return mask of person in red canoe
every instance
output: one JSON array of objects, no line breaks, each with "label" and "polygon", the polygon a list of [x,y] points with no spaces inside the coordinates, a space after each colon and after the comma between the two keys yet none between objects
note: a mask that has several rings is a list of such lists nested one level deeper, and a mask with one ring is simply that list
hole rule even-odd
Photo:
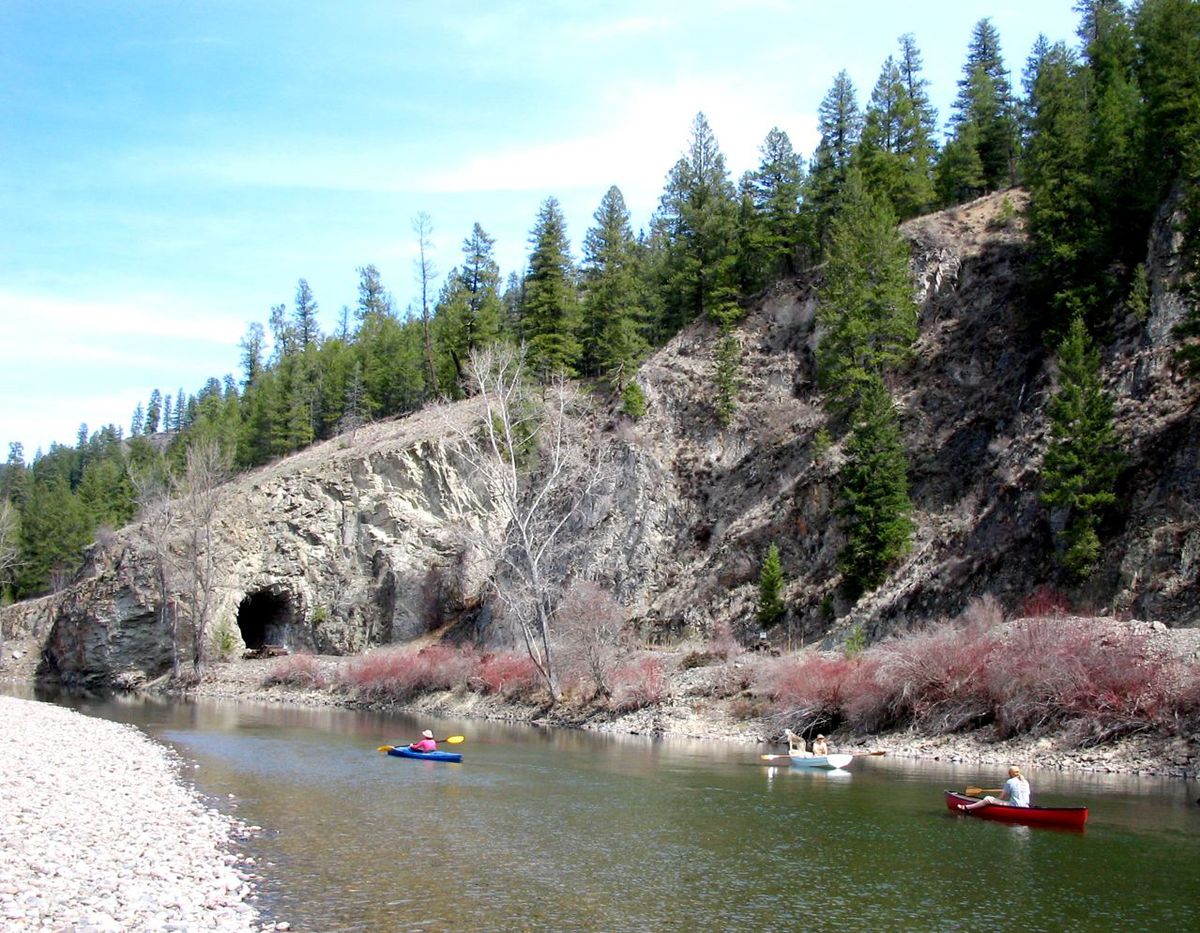
[{"label": "person in red canoe", "polygon": [[432,731],[425,729],[422,733],[422,739],[417,742],[411,743],[409,749],[418,752],[432,752],[437,750],[437,744],[434,739]]},{"label": "person in red canoe", "polygon": [[1019,767],[1014,765],[1009,767],[1008,772],[1009,777],[1004,785],[999,799],[989,795],[971,804],[958,804],[958,810],[974,810],[989,804],[994,805],[1021,807],[1030,807],[1030,788]]}]

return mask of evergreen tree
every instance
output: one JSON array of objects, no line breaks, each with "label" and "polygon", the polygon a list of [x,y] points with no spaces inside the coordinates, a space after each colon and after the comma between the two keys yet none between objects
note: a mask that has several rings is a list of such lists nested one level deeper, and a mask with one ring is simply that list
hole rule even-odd
[{"label": "evergreen tree", "polygon": [[318,305],[306,280],[302,277],[298,282],[295,300],[292,329],[299,351],[303,352],[311,345],[315,345],[320,337],[317,319]]},{"label": "evergreen tree", "polygon": [[524,300],[521,317],[531,363],[544,378],[557,373],[573,375],[580,356],[579,329],[579,305],[574,266],[570,256],[565,221],[557,200],[551,196],[543,203],[530,239],[532,247],[528,270],[524,282]]},{"label": "evergreen tree", "polygon": [[784,580],[779,549],[773,542],[769,547],[760,570],[758,589],[759,593],[758,605],[756,614],[759,626],[764,630],[773,627],[785,616],[786,608],[782,595]]},{"label": "evergreen tree", "polygon": [[921,59],[910,35],[902,38],[903,59],[898,63],[890,57],[885,62],[867,108],[860,146],[856,156],[870,188],[888,201],[899,218],[904,219],[928,210],[935,201],[931,172],[934,152],[932,134],[935,115],[925,92],[927,82],[920,77]]},{"label": "evergreen tree", "polygon": [[[500,337],[503,310],[501,297],[499,267],[493,257],[494,241],[477,222],[471,234],[462,244],[463,264],[450,271],[436,304],[433,325],[438,350],[434,362],[435,373],[440,373],[437,390],[454,396],[459,392],[466,362],[472,350],[490,344]],[[441,356],[440,366],[436,357]]]},{"label": "evergreen tree", "polygon": [[360,325],[364,322],[392,316],[392,300],[383,287],[379,270],[372,264],[356,269],[359,276],[358,293],[358,300],[355,313]]},{"label": "evergreen tree", "polygon": [[814,250],[815,244],[801,209],[804,180],[804,167],[800,156],[794,150],[787,134],[776,127],[769,131],[760,149],[761,160],[757,169],[746,177],[743,184],[750,210],[742,219],[743,243],[742,258],[751,271],[742,277],[745,289],[756,290],[781,276],[799,272],[801,252]]},{"label": "evergreen tree", "polygon": [[240,345],[242,352],[241,358],[243,377],[242,385],[247,388],[255,384],[264,369],[265,339],[264,331],[261,324],[254,322],[249,325]]},{"label": "evergreen tree", "polygon": [[975,150],[981,163],[985,190],[995,190],[1015,183],[1018,133],[1018,123],[1011,85],[1002,57],[998,34],[989,18],[979,20],[973,29],[951,120],[956,140],[965,145],[964,127],[970,127]]},{"label": "evergreen tree", "polygon": [[66,479],[61,474],[35,478],[30,485],[28,498],[21,510],[21,563],[17,566],[13,590],[16,598],[26,598],[48,592],[65,584],[81,566],[84,547],[90,542],[92,526],[83,506],[71,490]]},{"label": "evergreen tree", "polygon": [[639,330],[643,315],[637,265],[637,248],[624,198],[619,188],[613,186],[608,189],[594,215],[595,226],[586,233],[583,246],[583,325],[581,331],[581,370],[590,375],[607,377],[619,390],[624,386],[646,349],[646,343]]},{"label": "evergreen tree", "polygon": [[883,373],[908,360],[918,331],[907,244],[899,233],[891,209],[868,192],[859,173],[853,170],[848,176],[840,207],[832,222],[824,282],[820,289],[817,316],[820,338],[817,350],[818,375],[833,412],[844,412],[855,407],[863,391],[880,378]]},{"label": "evergreen tree", "polygon": [[145,415],[143,407],[140,402],[136,406],[132,415],[130,431],[131,436],[137,436],[141,435],[144,429],[145,419]]},{"label": "evergreen tree", "polygon": [[694,119],[688,153],[672,168],[652,224],[655,248],[661,253],[657,268],[659,299],[665,319],[661,328],[670,335],[697,317],[707,317],[717,323],[737,318],[737,201],[722,152],[703,113]]},{"label": "evergreen tree", "polygon": [[823,247],[827,245],[831,221],[856,148],[861,138],[863,120],[855,89],[847,73],[844,69],[836,77],[833,85],[820,104],[818,128],[821,138],[814,154],[806,188],[805,209],[811,216],[817,238]]},{"label": "evergreen tree", "polygon": [[1084,576],[1095,566],[1101,550],[1097,527],[1105,510],[1116,502],[1115,485],[1124,461],[1113,423],[1113,402],[1101,383],[1099,351],[1091,343],[1082,316],[1074,317],[1058,352],[1059,385],[1048,406],[1051,439],[1043,461],[1041,499],[1062,518],[1058,536],[1061,563],[1072,573]]},{"label": "evergreen tree", "polygon": [[158,432],[163,407],[162,402],[162,397],[160,391],[156,388],[151,392],[147,406],[145,421],[145,432],[148,434],[154,434]]},{"label": "evergreen tree", "polygon": [[847,542],[839,556],[839,567],[845,575],[847,590],[856,595],[874,588],[883,582],[891,565],[909,550],[913,528],[911,502],[908,495],[907,462],[895,408],[882,379],[873,375],[863,386],[852,419],[853,426],[846,444],[846,461],[839,475],[837,514],[844,520]]}]

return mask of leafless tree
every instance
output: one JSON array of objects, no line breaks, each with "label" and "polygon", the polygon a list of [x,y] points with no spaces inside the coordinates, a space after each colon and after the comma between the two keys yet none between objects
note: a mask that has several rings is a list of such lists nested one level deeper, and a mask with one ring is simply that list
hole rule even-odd
[{"label": "leafless tree", "polygon": [[430,256],[433,228],[432,219],[426,211],[419,211],[412,220],[412,228],[417,238],[418,256],[414,261],[417,282],[421,289],[421,315],[427,388],[427,395],[432,397],[437,395],[437,382],[431,330],[429,292],[433,279],[437,276],[436,268]]},{"label": "leafless tree", "polygon": [[18,541],[20,528],[19,521],[19,514],[8,500],[0,500],[0,594],[2,594],[10,569],[16,564],[20,554]]},{"label": "leafless tree", "polygon": [[220,488],[227,472],[224,458],[217,442],[195,444],[187,449],[185,474],[176,480],[175,489],[183,510],[183,548],[177,555],[180,559],[178,574],[183,622],[190,646],[193,675],[199,676],[203,669],[204,651],[212,621],[216,594],[217,572],[213,535]]},{"label": "leafless tree", "polygon": [[139,503],[139,535],[151,555],[155,585],[157,592],[160,627],[171,632],[173,675],[178,679],[180,668],[178,617],[174,596],[173,571],[174,562],[171,557],[171,542],[176,532],[178,521],[178,509],[171,497],[171,484],[164,468],[141,472],[131,471],[131,477]]},{"label": "leafless tree", "polygon": [[573,584],[556,609],[555,626],[560,660],[580,667],[592,681],[593,696],[611,696],[611,673],[630,652],[630,643],[624,631],[625,613],[611,594],[592,581],[582,580]]},{"label": "leafless tree", "polygon": [[217,442],[196,444],[188,448],[183,476],[169,477],[164,472],[153,472],[133,477],[141,506],[140,533],[153,558],[161,624],[171,632],[173,651],[173,676],[180,679],[185,658],[191,662],[191,676],[198,677],[202,672],[205,648],[214,610],[217,577],[213,538],[219,487],[226,473],[224,459]]},{"label": "leafless tree", "polygon": [[534,386],[526,377],[524,348],[497,345],[472,351],[467,374],[483,408],[482,419],[468,428],[458,428],[461,452],[483,478],[493,497],[504,529],[496,555],[496,591],[506,618],[515,621],[530,656],[554,699],[559,697],[559,680],[554,659],[552,621],[565,577],[563,531],[604,478],[596,459],[588,456],[572,411],[572,393],[564,378],[543,387]]}]

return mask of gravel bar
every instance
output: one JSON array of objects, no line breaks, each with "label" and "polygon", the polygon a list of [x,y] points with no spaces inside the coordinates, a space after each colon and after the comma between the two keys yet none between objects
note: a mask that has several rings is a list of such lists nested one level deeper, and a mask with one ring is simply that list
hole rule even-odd
[{"label": "gravel bar", "polygon": [[179,776],[180,757],[131,726],[93,718],[54,705],[0,696],[0,929],[84,933],[143,931],[239,931],[287,930],[288,924],[265,924],[249,901],[255,894],[248,862],[236,853],[237,839],[252,829],[210,807]]}]

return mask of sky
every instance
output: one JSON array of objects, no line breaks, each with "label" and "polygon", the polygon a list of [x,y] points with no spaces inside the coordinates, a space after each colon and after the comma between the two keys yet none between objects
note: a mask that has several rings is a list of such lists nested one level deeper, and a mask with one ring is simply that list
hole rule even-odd
[{"label": "sky", "polygon": [[523,271],[538,209],[552,195],[563,209],[575,259],[604,192],[615,183],[626,199],[635,229],[647,227],[671,166],[685,153],[696,113],[705,113],[734,180],[757,166],[768,130],[782,128],[806,160],[817,144],[817,108],[839,71],[846,69],[863,105],[901,34],[914,34],[941,124],[949,117],[973,25],[990,16],[1015,85],[1037,35],[1074,42],[1073,0],[988,0],[814,3],[779,0],[616,0],[612,2],[416,2],[412,0],[2,0],[0,7],[0,453],[22,443],[26,462],[53,442],[74,445],[81,423],[91,432],[113,422],[128,432],[133,411],[152,391],[196,393],[209,377],[239,376],[239,343],[252,321],[266,326],[271,305],[293,306],[299,278],[309,281],[326,333],[357,300],[358,268],[374,263],[401,313],[417,299],[415,215],[430,215],[436,284],[462,259],[461,246],[477,221],[493,239],[502,276]]}]

